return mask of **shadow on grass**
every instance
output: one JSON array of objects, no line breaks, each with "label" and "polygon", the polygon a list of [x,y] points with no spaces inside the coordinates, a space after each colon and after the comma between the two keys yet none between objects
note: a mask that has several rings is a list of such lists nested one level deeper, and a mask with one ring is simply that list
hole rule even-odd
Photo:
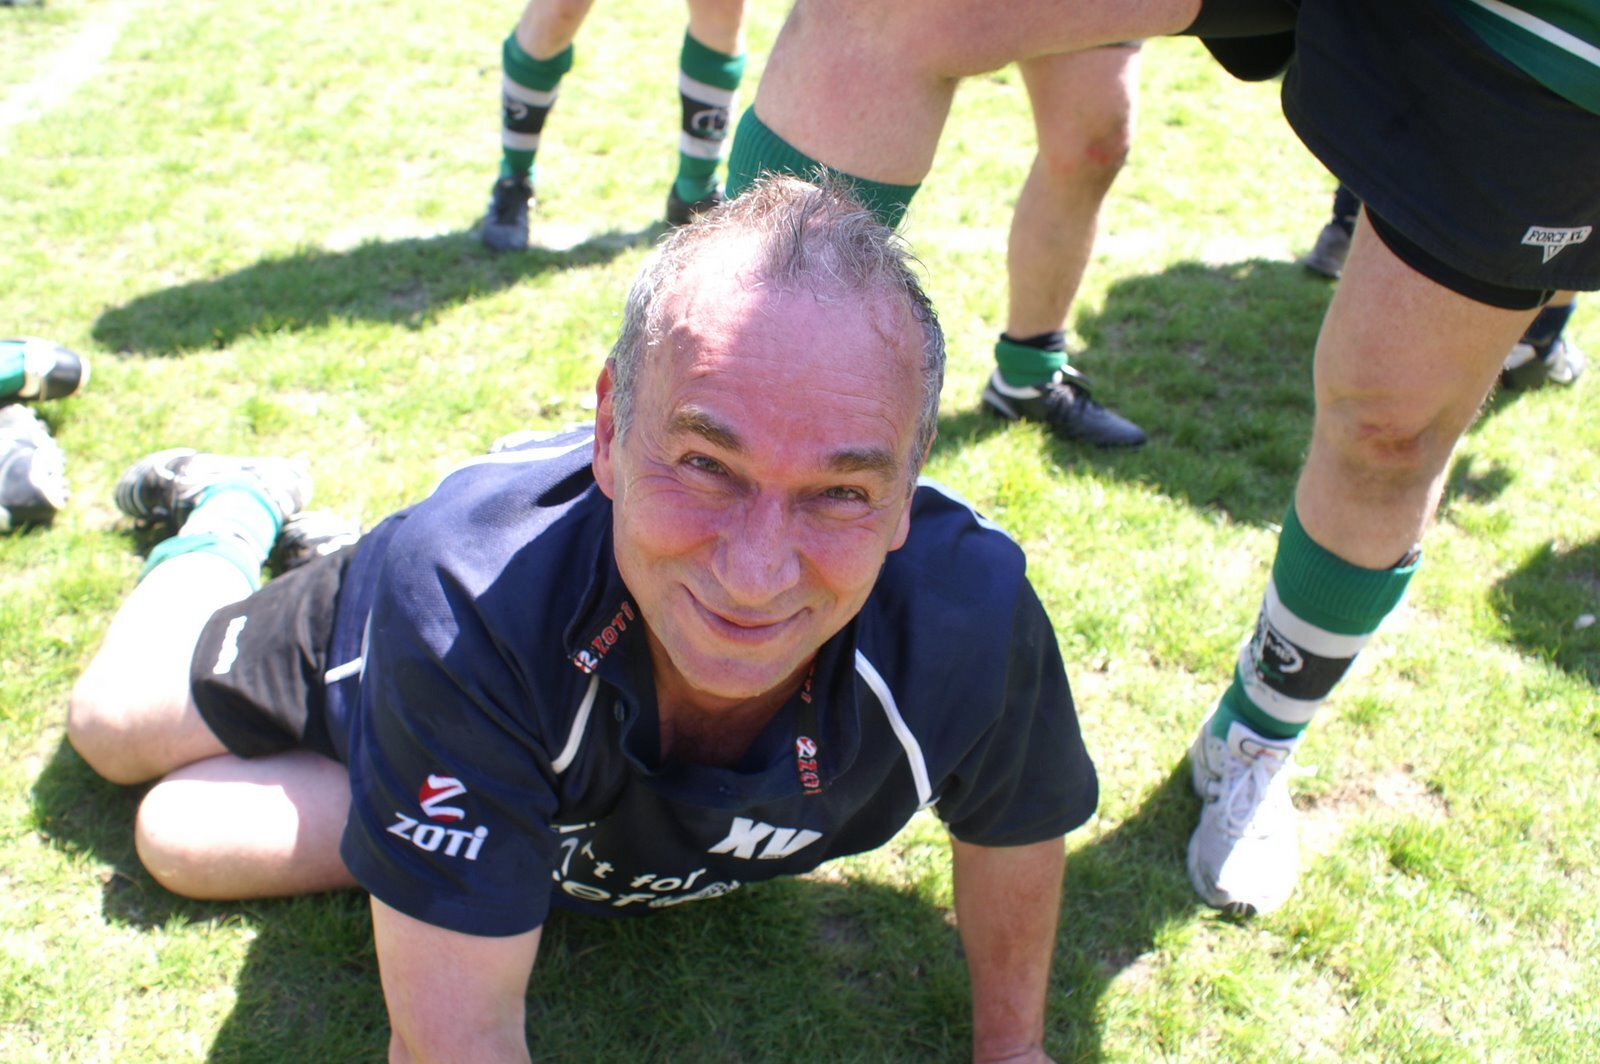
[{"label": "shadow on grass", "polygon": [[[1111,287],[1100,310],[1079,318],[1076,325],[1088,348],[1073,364],[1093,378],[1096,399],[1146,428],[1151,442],[1137,451],[1104,451],[1052,437],[1044,457],[1065,468],[1088,467],[1143,484],[1202,510],[1218,510],[1243,523],[1280,522],[1309,442],[1314,409],[1312,367],[1315,341],[1333,289],[1295,264],[1254,260],[1223,265],[1179,263],[1159,274],[1121,280]],[[960,449],[1003,425],[978,411],[975,396],[950,397],[950,413],[941,419],[939,447]]]},{"label": "shadow on grass", "polygon": [[[1600,689],[1600,624],[1593,620],[1600,615],[1600,541],[1593,540],[1563,549],[1551,542],[1532,553],[1516,570],[1501,580],[1490,592],[1490,604],[1502,616],[1510,642],[1525,653],[1542,659]],[[1579,618],[1590,617],[1590,623],[1579,628]]]},{"label": "shadow on grass", "polygon": [[91,331],[96,341],[117,352],[147,355],[168,355],[227,346],[246,336],[317,328],[339,319],[368,320],[422,328],[442,309],[480,297],[541,274],[604,263],[631,248],[649,243],[664,230],[660,222],[640,230],[602,232],[568,249],[531,248],[524,253],[494,254],[481,247],[475,232],[367,243],[343,252],[308,249],[280,258],[268,259],[225,276],[154,291],[101,314]]},{"label": "shadow on grass", "polygon": [[[539,1054],[550,1059],[596,1061],[676,1060],[789,1062],[796,1059],[898,1061],[965,1060],[971,1036],[967,975],[959,944],[944,907],[915,890],[831,877],[757,884],[708,905],[684,905],[642,920],[609,920],[558,914],[547,925],[528,998],[528,1031]],[[382,1060],[387,1042],[387,1021],[364,895],[357,892],[264,902],[203,904],[172,896],[154,883],[136,861],[131,826],[139,791],[103,783],[64,742],[32,788],[39,821],[54,845],[113,866],[103,885],[103,917],[111,924],[155,930],[201,924],[246,926],[254,935],[231,987],[237,1002],[211,1042],[209,1061]],[[1113,980],[1151,950],[1163,927],[1192,917],[1196,906],[1183,872],[1183,849],[1194,811],[1181,764],[1132,817],[1073,855],[1069,862],[1048,1012],[1048,1047],[1063,1061],[1101,1060],[1102,997]]]}]

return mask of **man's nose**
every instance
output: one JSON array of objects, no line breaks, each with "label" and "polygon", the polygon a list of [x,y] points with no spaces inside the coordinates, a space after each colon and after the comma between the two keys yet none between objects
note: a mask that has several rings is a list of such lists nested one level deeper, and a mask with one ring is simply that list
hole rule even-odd
[{"label": "man's nose", "polygon": [[758,492],[737,509],[721,539],[716,574],[719,582],[737,604],[758,606],[769,603],[798,584],[801,570],[800,552],[794,538],[793,517],[784,499]]}]

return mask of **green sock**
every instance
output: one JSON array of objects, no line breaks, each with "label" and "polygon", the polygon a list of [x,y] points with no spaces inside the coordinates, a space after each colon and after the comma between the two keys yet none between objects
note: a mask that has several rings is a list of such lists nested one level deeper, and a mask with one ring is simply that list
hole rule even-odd
[{"label": "green sock", "polygon": [[22,389],[26,380],[24,352],[24,343],[20,340],[0,340],[0,400],[8,399],[18,394]]},{"label": "green sock", "polygon": [[177,535],[157,545],[150,553],[140,579],[146,576],[159,565],[175,557],[198,552],[213,554],[235,565],[255,587],[259,587],[261,569],[281,530],[281,511],[252,478],[220,481],[204,490]]},{"label": "green sock", "polygon": [[681,105],[681,127],[678,170],[675,180],[675,192],[684,202],[693,203],[710,195],[715,189],[717,168],[724,153],[731,112],[746,64],[745,55],[727,55],[706,47],[686,32],[680,56],[679,90]]},{"label": "green sock", "polygon": [[1253,638],[1241,651],[1232,683],[1222,697],[1212,723],[1213,734],[1223,738],[1235,719],[1267,738],[1291,738],[1304,730],[1317,710],[1383,620],[1399,602],[1419,562],[1414,555],[1395,568],[1375,571],[1350,564],[1315,543],[1302,527],[1292,504],[1286,515],[1269,584]]},{"label": "green sock", "polygon": [[761,122],[752,108],[747,108],[738,126],[730,154],[727,193],[731,197],[743,192],[763,172],[779,172],[807,178],[822,170],[850,183],[861,200],[886,225],[897,226],[920,185],[893,185],[855,177],[821,164],[795,149]]},{"label": "green sock", "polygon": [[1043,384],[1067,363],[1064,334],[1058,331],[1018,341],[1003,332],[994,347],[995,360],[1005,383],[1014,387],[1027,387]]},{"label": "green sock", "polygon": [[519,45],[513,32],[503,44],[502,115],[502,176],[533,179],[534,162],[545,120],[556,100],[558,83],[572,66],[574,52],[572,46],[543,61],[529,56]]}]

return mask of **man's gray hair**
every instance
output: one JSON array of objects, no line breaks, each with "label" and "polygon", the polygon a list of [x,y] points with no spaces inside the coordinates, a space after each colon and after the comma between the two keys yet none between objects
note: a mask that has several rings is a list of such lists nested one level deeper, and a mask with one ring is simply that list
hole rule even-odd
[{"label": "man's gray hair", "polygon": [[627,298],[621,331],[611,353],[613,414],[619,439],[632,423],[634,388],[647,351],[664,335],[663,309],[683,273],[698,259],[721,246],[753,244],[759,251],[752,265],[756,281],[785,290],[799,287],[821,295],[855,294],[901,304],[922,331],[922,406],[909,474],[913,480],[934,437],[945,362],[945,340],[935,312],[911,268],[915,260],[897,234],[860,203],[843,180],[820,173],[811,181],[766,174],[743,194],[668,236],[643,268]]}]

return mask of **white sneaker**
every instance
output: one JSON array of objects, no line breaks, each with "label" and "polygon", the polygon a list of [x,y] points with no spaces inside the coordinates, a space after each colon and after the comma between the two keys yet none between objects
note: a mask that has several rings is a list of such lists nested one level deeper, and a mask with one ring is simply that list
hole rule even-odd
[{"label": "white sneaker", "polygon": [[1225,741],[1212,735],[1210,718],[1203,725],[1189,752],[1193,787],[1204,802],[1197,827],[1189,842],[1187,866],[1193,888],[1209,905],[1240,917],[1269,912],[1279,907],[1291,894],[1298,875],[1299,856],[1295,814],[1287,787],[1289,761],[1300,739],[1278,740],[1264,738],[1237,721],[1231,724]]}]

